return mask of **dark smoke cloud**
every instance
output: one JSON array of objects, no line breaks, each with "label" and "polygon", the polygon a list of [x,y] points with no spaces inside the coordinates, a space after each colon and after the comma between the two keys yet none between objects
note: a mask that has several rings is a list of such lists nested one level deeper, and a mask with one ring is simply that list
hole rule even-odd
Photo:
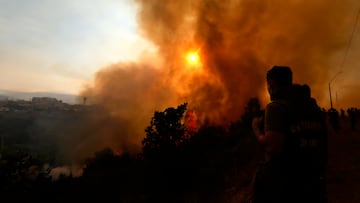
[{"label": "dark smoke cloud", "polygon": [[258,93],[263,86],[264,71],[275,64],[290,65],[294,70],[295,80],[301,83],[308,83],[312,86],[314,95],[325,106],[324,99],[327,98],[327,83],[337,70],[338,64],[331,59],[345,48],[359,3],[353,0],[343,1],[338,0],[329,2],[325,0],[318,0],[310,2],[305,2],[296,0],[286,1],[277,0],[273,1],[236,0],[230,1],[213,0],[183,1],[154,1],[138,0],[140,7],[139,19],[141,31],[145,37],[155,43],[159,48],[162,54],[166,56],[173,47],[179,47],[185,41],[191,41],[200,45],[206,54],[206,68],[219,78],[225,89],[222,93],[229,97],[225,103],[230,106],[226,112],[239,106],[243,106],[244,102],[248,97]]},{"label": "dark smoke cloud", "polygon": [[[198,112],[200,122],[206,121],[217,124],[225,124],[239,118],[249,98],[257,96],[265,103],[268,99],[264,80],[267,69],[274,65],[287,65],[293,68],[295,82],[310,84],[313,96],[318,99],[320,105],[327,106],[328,81],[337,70],[337,58],[346,46],[356,10],[351,9],[360,5],[355,0],[334,0],[330,2],[326,0],[305,1],[293,0],[285,1],[275,0],[271,1],[249,0],[191,0],[177,1],[151,0],[134,0],[139,6],[138,20],[140,33],[155,45],[158,51],[156,57],[132,63],[112,65],[101,70],[96,76],[93,84],[89,85],[81,94],[87,96],[91,102],[99,104],[111,113],[109,119],[115,119],[111,125],[100,126],[93,123],[92,127],[97,135],[107,137],[114,143],[139,143],[144,135],[144,130],[155,110],[161,110],[185,102],[189,102],[189,108]],[[198,50],[202,61],[202,66],[197,69],[189,67],[184,61],[183,54],[190,50]],[[115,130],[109,135],[105,127]]]},{"label": "dark smoke cloud", "polygon": [[101,148],[110,147],[116,152],[120,153],[127,152],[138,152],[140,144],[145,134],[145,127],[149,124],[155,110],[159,111],[178,104],[177,98],[172,91],[165,73],[162,70],[153,68],[148,65],[133,63],[118,63],[105,68],[98,72],[93,84],[86,88],[81,94],[87,97],[88,104],[96,104],[99,108],[93,114],[89,115],[90,120],[84,121],[82,130],[85,136],[80,147],[82,151],[87,152],[86,156],[95,149],[100,150]]}]

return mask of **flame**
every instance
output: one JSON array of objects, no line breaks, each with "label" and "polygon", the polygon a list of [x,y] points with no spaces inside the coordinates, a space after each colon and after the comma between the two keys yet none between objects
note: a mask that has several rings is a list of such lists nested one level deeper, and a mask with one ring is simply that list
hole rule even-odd
[{"label": "flame", "polygon": [[191,133],[192,133],[196,132],[198,128],[198,123],[197,125],[198,119],[197,113],[193,110],[190,110],[186,112],[185,117],[185,125],[187,130]]}]

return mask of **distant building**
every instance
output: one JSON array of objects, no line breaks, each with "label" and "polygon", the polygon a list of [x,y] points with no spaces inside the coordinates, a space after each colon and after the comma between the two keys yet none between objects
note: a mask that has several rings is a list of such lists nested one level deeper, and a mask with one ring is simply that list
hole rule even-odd
[{"label": "distant building", "polygon": [[0,95],[0,101],[7,101],[8,99],[8,97],[3,95]]},{"label": "distant building", "polygon": [[2,106],[0,106],[0,112],[9,112],[10,110],[10,108]]},{"label": "distant building", "polygon": [[61,101],[59,101],[55,98],[47,97],[33,97],[32,99],[32,103],[40,103],[44,104],[57,103]]},{"label": "distant building", "polygon": [[46,97],[33,97],[31,102],[34,107],[41,109],[47,109],[57,107],[62,107],[64,105],[61,100],[57,100],[56,98]]}]

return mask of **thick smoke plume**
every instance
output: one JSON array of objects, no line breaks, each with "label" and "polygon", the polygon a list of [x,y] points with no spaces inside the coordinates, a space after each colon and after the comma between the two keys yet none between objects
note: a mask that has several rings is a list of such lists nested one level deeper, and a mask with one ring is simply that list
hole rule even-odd
[{"label": "thick smoke plume", "polygon": [[[196,88],[191,90],[190,97],[197,98],[206,95],[206,100],[210,99],[215,102],[211,104],[206,108],[212,108],[221,101],[225,101],[218,112],[232,120],[240,111],[242,106],[249,96],[259,95],[264,85],[264,76],[267,69],[274,65],[288,65],[293,68],[295,81],[310,84],[313,89],[313,93],[323,106],[327,100],[327,83],[337,70],[339,63],[333,58],[345,48],[359,4],[354,1],[332,1],[318,0],[310,2],[305,2],[294,0],[284,2],[279,0],[271,1],[236,0],[230,1],[166,1],[153,1],[139,0],[140,8],[139,21],[143,35],[158,46],[161,56],[171,64],[182,50],[183,44],[190,44],[201,47],[205,62],[204,68],[221,83],[216,87],[221,89],[220,94],[213,98],[204,90],[199,96]],[[169,69],[178,69],[173,66],[165,66]]]},{"label": "thick smoke plume", "polygon": [[[339,57],[346,46],[356,10],[357,2],[353,0],[335,0],[330,2],[325,0],[306,1],[292,0],[287,1],[277,0],[270,1],[250,0],[191,0],[177,1],[149,0],[135,0],[139,7],[138,20],[140,33],[158,49],[154,57],[147,57],[136,62],[114,64],[99,71],[94,80],[80,95],[87,95],[89,102],[98,104],[111,114],[105,126],[93,123],[91,127],[98,135],[95,140],[108,140],[121,148],[121,144],[139,144],[144,135],[144,129],[148,124],[154,111],[188,102],[189,108],[197,112],[199,123],[226,124],[239,118],[249,98],[258,96],[264,104],[268,100],[265,84],[265,73],[272,65],[287,65],[293,68],[294,82],[310,84],[312,93],[321,106],[326,106],[328,101],[328,83],[333,74],[337,72]],[[197,51],[202,61],[196,65],[187,64],[184,57],[188,51]]]}]

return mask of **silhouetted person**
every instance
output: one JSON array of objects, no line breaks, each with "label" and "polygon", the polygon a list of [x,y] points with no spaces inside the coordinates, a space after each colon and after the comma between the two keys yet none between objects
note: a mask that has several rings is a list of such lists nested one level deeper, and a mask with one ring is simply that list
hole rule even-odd
[{"label": "silhouetted person", "polygon": [[345,113],[344,109],[342,109],[340,110],[341,114],[340,114],[342,119],[344,120],[345,118]]},{"label": "silhouetted person", "polygon": [[339,120],[339,115],[338,111],[334,108],[330,108],[328,112],[329,117],[330,119],[330,123],[336,132],[340,129]]},{"label": "silhouetted person", "polygon": [[349,108],[347,111],[348,115],[350,119],[351,127],[352,130],[356,130],[356,124],[357,110],[354,108]]},{"label": "silhouetted person", "polygon": [[261,131],[261,119],[256,117],[253,121],[253,130],[259,142],[263,147],[265,154],[264,163],[258,170],[254,180],[253,195],[253,203],[259,203],[267,202],[288,203],[312,202],[321,203],[326,202],[326,194],[324,178],[327,159],[327,135],[325,122],[323,114],[315,99],[311,98],[310,86],[304,85],[292,85],[292,72],[290,68],[286,66],[275,66],[267,72],[266,80],[271,101],[266,107],[265,111],[264,126],[264,132]]}]

